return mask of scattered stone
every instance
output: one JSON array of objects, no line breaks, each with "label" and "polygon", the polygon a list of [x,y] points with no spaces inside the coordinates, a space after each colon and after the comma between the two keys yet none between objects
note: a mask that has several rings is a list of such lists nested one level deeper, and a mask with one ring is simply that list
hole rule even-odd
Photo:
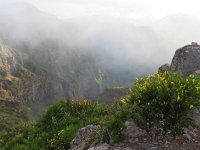
[{"label": "scattered stone", "polygon": [[191,140],[192,140],[191,136],[187,134],[183,134],[183,138],[184,137],[190,141]]}]

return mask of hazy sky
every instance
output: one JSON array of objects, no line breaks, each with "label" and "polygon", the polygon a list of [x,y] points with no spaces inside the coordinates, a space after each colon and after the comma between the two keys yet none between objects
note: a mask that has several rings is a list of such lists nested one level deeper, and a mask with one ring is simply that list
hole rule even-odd
[{"label": "hazy sky", "polygon": [[[200,15],[199,0],[191,0],[187,1],[183,0],[0,0],[0,26],[0,30],[6,38],[9,36],[17,43],[23,41],[31,42],[34,45],[40,44],[41,40],[52,39],[56,39],[58,43],[64,43],[62,46],[64,50],[68,49],[87,50],[93,49],[100,51],[106,55],[115,57],[117,61],[127,60],[128,64],[135,64],[136,62],[142,66],[146,66],[148,65],[157,69],[160,64],[170,62],[176,49],[193,41],[199,42],[200,37]],[[70,19],[65,22],[61,21],[50,15],[47,15],[36,10],[32,7],[22,7],[30,5],[12,5],[12,7],[7,7],[7,4],[3,6],[3,3],[18,2],[20,1],[27,2],[33,4],[39,9],[45,12],[56,15],[59,18],[65,19],[78,17],[75,19]],[[180,13],[196,15],[199,17],[195,17],[190,15],[175,15],[159,20],[158,19],[174,13]],[[82,16],[95,16],[86,18]],[[12,9],[14,8],[19,6],[19,9]],[[112,16],[110,17],[105,17],[103,16]],[[21,9],[25,11],[20,11]]]},{"label": "hazy sky", "polygon": [[[68,18],[84,16],[99,15],[104,15],[120,17],[124,17],[136,19],[144,17],[161,18],[169,14],[176,13],[184,13],[188,14],[199,15],[200,17],[200,11],[199,7],[200,1],[198,0],[9,0],[12,1],[23,1],[32,3],[40,9],[47,12],[55,15],[59,17],[60,18],[64,18],[64,19]],[[0,0],[0,2],[2,1],[6,1],[4,0]]]}]

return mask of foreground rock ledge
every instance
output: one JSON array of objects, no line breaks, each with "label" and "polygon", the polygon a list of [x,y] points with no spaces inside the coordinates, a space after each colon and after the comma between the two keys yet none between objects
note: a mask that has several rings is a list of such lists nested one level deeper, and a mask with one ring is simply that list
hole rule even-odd
[{"label": "foreground rock ledge", "polygon": [[199,128],[194,128],[190,127],[184,129],[184,133],[181,135],[174,137],[175,136],[169,134],[165,136],[158,136],[156,137],[137,127],[135,123],[131,121],[126,121],[125,123],[126,127],[123,131],[124,136],[125,136],[124,140],[119,143],[116,144],[100,143],[95,146],[94,145],[94,140],[93,135],[97,132],[100,127],[98,126],[90,125],[80,129],[73,141],[71,143],[71,150],[87,150],[85,149],[92,150],[196,150],[200,149],[200,132]]}]

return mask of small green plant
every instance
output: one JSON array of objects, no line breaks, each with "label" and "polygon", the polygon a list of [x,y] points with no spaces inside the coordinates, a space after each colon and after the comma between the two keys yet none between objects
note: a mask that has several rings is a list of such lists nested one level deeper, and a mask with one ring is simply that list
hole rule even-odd
[{"label": "small green plant", "polygon": [[129,96],[123,99],[122,103],[134,106],[133,107],[133,114],[137,122],[144,127],[148,128],[155,127],[160,133],[165,134],[169,129],[175,133],[180,133],[183,127],[188,126],[191,120],[188,116],[188,112],[192,109],[197,108],[200,104],[200,75],[191,75],[188,77],[184,77],[177,73],[163,72],[165,73],[158,73],[154,75],[150,75],[146,78],[141,78],[136,80],[135,84],[134,89],[130,89]]},{"label": "small green plant", "polygon": [[109,133],[107,133],[110,139],[111,139],[115,142],[118,142],[123,139],[123,136],[122,131],[125,127],[125,121],[129,120],[131,119],[131,115],[132,115],[130,107],[126,106],[121,106],[118,111],[114,114],[112,115],[114,116],[110,116],[110,120],[107,122],[106,126],[105,126],[108,131],[107,132]]},{"label": "small green plant", "polygon": [[25,106],[22,106],[20,110],[20,118],[21,118],[25,121],[27,121],[29,119],[30,115],[29,113],[30,113],[29,109]]}]

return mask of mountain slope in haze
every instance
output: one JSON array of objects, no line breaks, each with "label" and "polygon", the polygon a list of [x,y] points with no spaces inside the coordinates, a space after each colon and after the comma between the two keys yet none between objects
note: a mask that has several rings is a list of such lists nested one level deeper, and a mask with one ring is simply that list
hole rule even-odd
[{"label": "mountain slope in haze", "polygon": [[[93,42],[93,37],[87,30],[85,31],[77,25],[72,22],[63,22],[53,17],[39,11],[35,8],[31,6],[23,5],[17,6],[17,10],[14,4],[13,6],[6,6],[7,9],[1,9],[1,14],[3,19],[0,20],[0,24],[1,28],[0,33],[1,38],[9,45],[21,52],[25,53],[28,57],[28,66],[32,66],[31,71],[37,75],[46,74],[45,77],[59,84],[64,92],[65,98],[81,98],[85,97],[89,98],[93,98],[106,87],[119,86],[133,82],[133,79],[138,71],[131,71],[135,69],[132,64],[124,68],[124,59],[117,57],[112,54],[112,51],[104,54],[102,45],[105,45],[101,41],[97,44]],[[41,72],[36,68],[44,68],[45,71]],[[9,16],[9,18],[5,18],[4,16]],[[110,46],[104,50],[110,49]],[[20,18],[16,19],[19,14]],[[31,13],[25,13],[26,11]]]},{"label": "mountain slope in haze", "polygon": [[[40,67],[38,66],[34,66],[34,63],[31,64],[28,60],[29,60],[27,55],[18,51],[14,50],[10,48],[6,45],[1,42],[0,47],[0,100],[5,101],[16,101],[23,104],[33,107],[35,106],[35,109],[37,109],[44,104],[46,105],[46,104],[50,103],[55,100],[55,99],[64,97],[63,92],[62,94],[62,89],[59,89],[59,85],[57,85],[52,81],[45,77],[45,75],[39,74],[34,73],[33,70],[36,70],[42,72]],[[40,106],[35,104],[40,103]]]},{"label": "mountain slope in haze", "polygon": [[[9,45],[13,49],[22,55],[22,63],[20,62],[27,72],[21,78],[20,82],[16,81],[15,93],[20,93],[16,96],[18,100],[28,103],[39,101],[42,103],[47,104],[63,97],[67,99],[73,98],[77,99],[84,98],[94,99],[97,95],[105,89],[115,86],[129,86],[134,82],[134,78],[155,72],[159,65],[169,61],[173,54],[175,48],[190,41],[195,41],[200,38],[196,27],[200,24],[198,19],[181,15],[176,16],[172,15],[158,21],[154,24],[150,26],[137,26],[129,21],[104,17],[100,18],[90,17],[86,19],[75,18],[63,21],[58,19],[54,16],[45,13],[39,10],[30,4],[21,3],[19,4],[8,5],[6,4],[0,6],[0,37],[5,45]],[[180,28],[181,30],[172,29],[173,27]]]}]

